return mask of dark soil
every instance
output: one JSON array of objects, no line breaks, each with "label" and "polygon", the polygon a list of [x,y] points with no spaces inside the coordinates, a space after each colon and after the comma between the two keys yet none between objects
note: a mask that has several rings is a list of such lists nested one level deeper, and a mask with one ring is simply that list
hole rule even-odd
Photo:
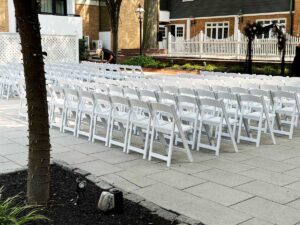
[{"label": "dark soil", "polygon": [[[124,212],[121,214],[115,214],[103,213],[97,210],[97,204],[102,190],[92,183],[88,181],[84,200],[81,204],[77,205],[74,204],[74,199],[76,199],[76,179],[78,176],[57,166],[51,166],[51,183],[50,200],[48,206],[41,213],[50,219],[50,221],[45,221],[34,224],[53,225],[152,225],[169,225],[176,224],[163,219],[137,204],[124,199]],[[2,196],[4,198],[15,196],[17,194],[21,193],[21,200],[25,202],[26,178],[26,171],[4,175],[0,175],[0,186],[6,187]]]}]

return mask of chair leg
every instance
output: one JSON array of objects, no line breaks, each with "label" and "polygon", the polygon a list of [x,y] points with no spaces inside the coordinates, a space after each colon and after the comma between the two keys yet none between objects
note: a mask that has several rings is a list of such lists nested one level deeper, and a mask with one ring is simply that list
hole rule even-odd
[{"label": "chair leg", "polygon": [[113,117],[111,123],[110,128],[109,141],[109,148],[111,148],[111,145],[112,135],[114,123],[114,121]]},{"label": "chair leg", "polygon": [[201,138],[202,132],[202,128],[203,124],[202,120],[200,121],[199,130],[198,137],[196,150],[199,151],[200,151]]},{"label": "chair leg", "polygon": [[167,165],[169,168],[171,164],[172,154],[173,147],[174,137],[174,131],[172,131],[170,138],[169,148],[167,158]]},{"label": "chair leg", "polygon": [[150,122],[149,124],[146,131],[146,137],[145,141],[144,150],[143,159],[146,159],[147,157],[148,144],[149,140],[150,130]]},{"label": "chair leg", "polygon": [[151,138],[150,144],[149,155],[148,159],[150,162],[152,158],[153,146],[154,138],[155,134],[154,136],[155,132],[155,129],[154,128],[152,129]]},{"label": "chair leg", "polygon": [[256,147],[259,147],[260,145],[261,138],[262,126],[263,125],[262,116],[259,121],[258,127],[257,138],[256,143]]},{"label": "chair leg", "polygon": [[133,124],[131,121],[130,126],[130,127],[128,139],[128,144],[126,153],[129,154],[130,150],[129,148],[131,144],[131,139],[133,131]]},{"label": "chair leg", "polygon": [[110,136],[110,132],[109,132],[112,125],[111,122],[111,117],[109,116],[107,120],[106,136],[106,138],[105,146],[108,146],[110,142],[110,138],[109,140]]},{"label": "chair leg", "polygon": [[125,136],[124,143],[123,152],[125,153],[127,149],[127,144],[128,140],[126,139],[128,139],[129,127],[129,118],[128,118],[125,130]]},{"label": "chair leg", "polygon": [[96,134],[96,127],[97,121],[97,117],[95,114],[93,121],[92,137],[92,142],[95,142],[95,138],[94,137]]}]

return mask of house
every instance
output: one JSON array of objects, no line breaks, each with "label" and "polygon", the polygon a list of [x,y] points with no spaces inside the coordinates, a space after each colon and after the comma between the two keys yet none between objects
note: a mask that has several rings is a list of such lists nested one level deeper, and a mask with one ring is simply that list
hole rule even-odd
[{"label": "house", "polygon": [[[275,22],[286,29],[287,32],[295,36],[300,36],[300,0],[161,0],[164,4],[164,10],[169,12],[168,22],[160,23],[160,30],[169,32],[178,40],[184,39],[187,40],[197,35],[202,31],[207,38],[216,39],[224,39],[237,34],[238,30],[242,31],[248,22],[256,22],[264,25],[271,24]],[[266,39],[271,37],[272,35],[271,31],[265,33],[258,38]]]},{"label": "house", "polygon": [[[75,14],[75,0],[37,0],[39,3],[39,17],[41,28],[41,34],[52,35],[75,35],[79,38],[81,38],[83,34],[82,31],[82,18]],[[13,0],[0,0],[0,32],[16,33],[18,29],[15,16],[15,11],[14,7]]]}]

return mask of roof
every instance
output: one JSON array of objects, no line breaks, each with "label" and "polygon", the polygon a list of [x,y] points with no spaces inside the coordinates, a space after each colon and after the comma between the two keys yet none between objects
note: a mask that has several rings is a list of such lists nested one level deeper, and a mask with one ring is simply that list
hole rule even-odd
[{"label": "roof", "polygon": [[185,18],[194,17],[211,17],[216,16],[237,15],[241,9],[243,14],[271,13],[276,12],[285,12],[290,10],[290,0],[200,0],[188,1],[184,2],[181,0],[169,0],[168,6],[170,10],[170,18],[173,19]]}]

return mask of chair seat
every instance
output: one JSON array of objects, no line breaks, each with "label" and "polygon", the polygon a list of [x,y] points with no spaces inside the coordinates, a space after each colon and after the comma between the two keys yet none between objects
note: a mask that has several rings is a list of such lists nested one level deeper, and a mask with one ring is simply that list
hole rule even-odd
[{"label": "chair seat", "polygon": [[181,119],[184,120],[191,121],[195,121],[197,119],[198,115],[198,114],[194,112],[190,112],[187,111],[183,112],[182,112],[180,116]]},{"label": "chair seat", "polygon": [[[221,119],[222,121],[222,125],[227,125],[227,124],[224,118],[223,117],[223,121],[222,118],[220,117],[209,117],[211,118],[206,118],[202,121],[206,124],[220,125],[219,124],[221,123]],[[229,124],[232,125],[238,123],[238,120],[231,118],[229,118]]]},{"label": "chair seat", "polygon": [[[171,133],[172,131],[173,126],[172,123],[168,122],[164,123],[166,121],[162,121],[162,123],[159,123],[161,124],[155,126],[155,129],[160,132],[165,133]],[[188,125],[181,124],[181,125],[183,132],[187,132],[193,130],[193,127]],[[178,134],[179,132],[178,128],[179,127],[175,126],[175,133]]]}]

